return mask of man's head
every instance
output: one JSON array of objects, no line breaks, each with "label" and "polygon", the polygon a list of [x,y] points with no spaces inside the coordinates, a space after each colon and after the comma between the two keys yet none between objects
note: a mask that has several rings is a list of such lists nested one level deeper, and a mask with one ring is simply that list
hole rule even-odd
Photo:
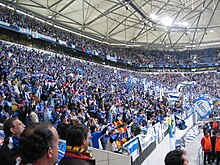
[{"label": "man's head", "polygon": [[96,125],[91,125],[90,127],[91,133],[98,131],[97,130],[97,129]]},{"label": "man's head", "polygon": [[16,118],[11,118],[5,121],[4,124],[3,128],[4,130],[5,136],[7,137],[11,136],[20,137],[21,134],[24,130],[26,126],[17,118],[15,117]]},{"label": "man's head", "polygon": [[188,160],[186,154],[186,152],[182,150],[173,150],[169,152],[166,156],[164,162],[165,160],[165,165],[188,165]]},{"label": "man's head", "polygon": [[205,137],[209,137],[210,133],[209,135],[209,132],[205,132],[204,135]]},{"label": "man's head", "polygon": [[83,147],[85,149],[89,148],[88,147],[89,142],[88,137],[88,130],[89,132],[88,128],[87,128],[83,125],[81,124],[76,125],[71,126],[67,129],[66,136],[66,142],[68,146],[74,146]]},{"label": "man's head", "polygon": [[59,139],[58,134],[56,130],[52,125],[45,123],[39,123],[31,126],[25,129],[23,133],[21,134],[20,138],[19,149],[19,153],[23,163],[33,163],[35,162],[41,165],[41,164],[54,165],[56,162],[58,158],[58,147]]}]

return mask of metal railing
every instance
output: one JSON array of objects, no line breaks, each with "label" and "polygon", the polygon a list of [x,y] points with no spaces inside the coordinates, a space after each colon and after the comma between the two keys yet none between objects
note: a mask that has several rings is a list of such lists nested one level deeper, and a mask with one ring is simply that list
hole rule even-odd
[{"label": "metal railing", "polygon": [[203,155],[202,148],[201,145],[198,151],[198,155],[197,159],[198,161],[198,165],[203,165]]}]

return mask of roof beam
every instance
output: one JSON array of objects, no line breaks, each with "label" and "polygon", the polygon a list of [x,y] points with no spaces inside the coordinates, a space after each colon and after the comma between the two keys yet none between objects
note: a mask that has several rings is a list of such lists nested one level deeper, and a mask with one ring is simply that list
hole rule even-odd
[{"label": "roof beam", "polygon": [[58,0],[58,1],[49,6],[48,4],[48,9],[52,8],[54,6],[63,1],[64,0]]},{"label": "roof beam", "polygon": [[[113,36],[119,33],[124,31],[125,30],[130,29],[128,28],[135,27],[137,25],[139,25],[141,21],[139,22],[138,22],[131,26],[127,26],[127,27],[114,33],[108,36]],[[122,24],[120,22],[114,29],[114,30],[119,26]],[[113,30],[112,30],[108,33],[110,34]]]},{"label": "roof beam", "polygon": [[[125,21],[130,17],[135,14],[135,10],[134,12],[131,11],[130,10],[131,14],[124,18],[122,21],[118,22],[118,24],[108,33],[112,35],[110,36],[116,35],[114,34],[119,34],[117,32],[112,34],[111,33],[117,29],[117,28],[122,24],[120,23]],[[137,24],[136,22],[135,26]],[[124,29],[127,30],[127,28]],[[124,30],[120,31],[121,32]]]},{"label": "roof beam", "polygon": [[[51,9],[49,9],[50,11],[60,15],[61,16],[76,23],[78,25],[82,25],[80,23],[68,17],[66,17],[66,16],[59,13],[58,12]],[[47,9],[47,7],[33,0],[28,0],[36,4],[45,9]],[[39,16],[39,13],[35,13],[38,14]],[[33,10],[32,12],[34,13]],[[52,19],[52,21],[53,21],[53,20]]]},{"label": "roof beam", "polygon": [[68,3],[62,7],[59,11],[54,14],[52,14],[54,15],[50,18],[53,19],[64,10],[76,0],[70,0],[69,3]]},{"label": "roof beam", "polygon": [[164,32],[162,34],[158,36],[155,40],[148,45],[149,47],[154,44],[157,40],[161,38],[162,36],[167,34],[168,33]]},{"label": "roof beam", "polygon": [[[197,35],[197,30],[198,28],[196,28],[193,34],[193,39],[192,37],[191,45],[193,45],[195,39],[196,33]],[[202,14],[200,14],[197,21],[196,26],[197,27],[198,27],[199,21],[200,23],[201,15]]]},{"label": "roof beam", "polygon": [[[195,22],[197,22],[195,21],[199,19],[199,15],[198,17],[196,17],[194,21],[193,21],[187,29],[186,27],[186,29],[179,38],[174,44],[173,46],[175,46],[183,36],[188,30],[189,28],[190,30],[190,28],[194,23]],[[201,16],[202,14],[205,10],[211,3],[212,2],[211,0],[205,8],[203,8],[203,9],[200,13]],[[205,0],[199,5],[203,4],[204,5],[203,3],[205,3],[203,2],[207,0]]]},{"label": "roof beam", "polygon": [[128,41],[129,42],[134,42],[140,35],[145,28],[145,25],[138,33],[137,35]]},{"label": "roof beam", "polygon": [[108,17],[105,15],[107,15],[112,12],[121,8],[122,7],[124,6],[120,5],[122,6],[117,6],[120,4],[117,4],[113,6],[106,10],[105,12],[101,13],[101,12],[96,9],[99,13],[100,12],[100,15],[99,15],[95,18],[87,23],[86,24],[87,26],[93,23],[101,18],[105,16]]},{"label": "roof beam", "polygon": [[203,40],[205,35],[207,32],[207,30],[210,24],[213,17],[218,6],[220,1],[218,0],[217,1],[217,3],[213,11],[208,23],[204,31],[201,39],[198,46],[200,46]]}]

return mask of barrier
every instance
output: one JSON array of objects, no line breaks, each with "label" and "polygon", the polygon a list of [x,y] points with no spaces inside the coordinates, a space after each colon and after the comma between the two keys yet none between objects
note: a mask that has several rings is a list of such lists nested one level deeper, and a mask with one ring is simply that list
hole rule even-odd
[{"label": "barrier", "polygon": [[164,163],[164,159],[166,155],[170,150],[170,140],[169,135],[165,137],[164,138],[159,144],[155,145],[155,147],[147,157],[145,157],[145,160],[140,164],[145,165],[163,165]]},{"label": "barrier", "polygon": [[132,165],[136,165],[145,164],[143,165],[152,164],[164,164],[164,158],[165,156],[170,150],[175,148],[175,146],[176,140],[181,139],[192,126],[194,125],[196,113],[193,113],[184,120],[186,125],[187,125],[187,129],[181,130],[176,127],[171,131],[173,132],[174,131],[172,138],[171,139],[170,136],[167,136],[169,133],[168,119],[165,123],[158,123],[153,126],[153,127],[149,128],[146,135],[141,134],[132,139],[125,143],[122,147],[123,149],[128,151],[129,155],[131,155],[131,157]]},{"label": "barrier", "polygon": [[[161,164],[163,161],[165,154],[170,150],[169,143],[170,143],[168,133],[168,123],[166,122],[164,123],[158,123],[156,124],[152,127],[148,128],[147,134],[146,135],[142,134],[140,134],[135,137],[127,142],[123,144],[122,149],[128,151],[128,154],[132,156],[131,157],[132,165],[136,165],[145,164],[149,162],[152,162],[149,164],[155,164],[155,162],[155,160],[159,161],[156,164]],[[161,148],[162,146],[163,150],[161,152]],[[158,160],[158,157],[162,157],[160,158]],[[157,158],[154,157],[156,156]]]},{"label": "barrier", "polygon": [[[198,159],[198,165],[202,165],[203,164],[203,160],[202,147],[200,147],[198,151],[198,156],[197,161]],[[202,161],[201,162],[201,160],[202,160]]]},{"label": "barrier", "polygon": [[132,165],[131,158],[131,156],[129,155],[125,155],[121,154],[108,151],[104,150],[97,149],[95,148],[89,147],[89,151],[93,154],[93,158],[94,157],[96,161],[96,165],[117,165],[121,164],[122,165],[122,164],[127,165]]}]

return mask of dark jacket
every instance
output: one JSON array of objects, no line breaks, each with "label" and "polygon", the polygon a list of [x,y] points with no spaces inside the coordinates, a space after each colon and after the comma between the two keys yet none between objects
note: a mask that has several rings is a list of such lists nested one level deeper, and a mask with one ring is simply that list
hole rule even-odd
[{"label": "dark jacket", "polygon": [[92,154],[90,153],[86,150],[85,149],[71,146],[67,146],[67,149],[64,155],[64,156],[59,163],[59,165],[95,165],[95,161],[92,157]]},{"label": "dark jacket", "polygon": [[11,150],[8,146],[9,142],[8,138],[5,138],[4,141],[4,143],[0,149],[0,164],[3,165],[15,165],[16,163],[16,157],[18,150],[18,143],[17,139],[13,141],[17,141],[13,143],[13,147]]},{"label": "dark jacket", "polygon": [[95,160],[94,159],[92,160],[86,160],[74,158],[63,157],[60,162],[59,165],[95,165]]}]

